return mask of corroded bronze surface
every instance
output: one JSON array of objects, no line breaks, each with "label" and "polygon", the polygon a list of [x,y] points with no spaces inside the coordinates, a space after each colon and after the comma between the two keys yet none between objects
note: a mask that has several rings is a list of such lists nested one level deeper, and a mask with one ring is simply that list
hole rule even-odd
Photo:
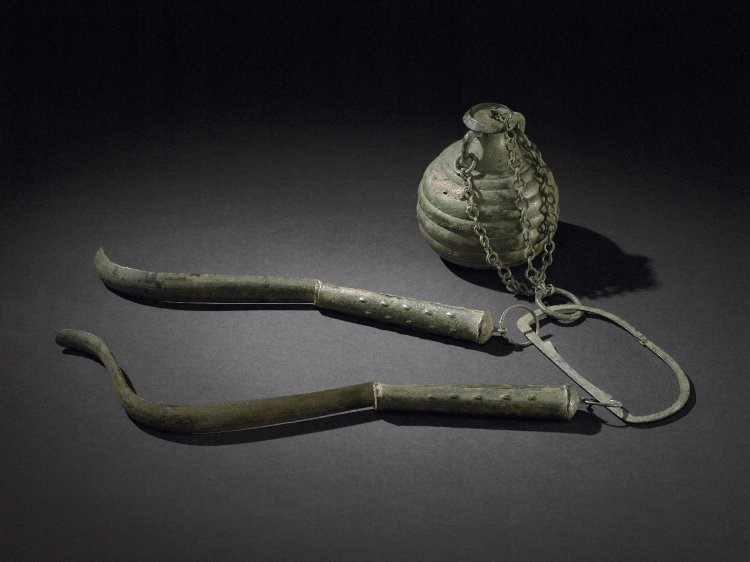
[{"label": "corroded bronze surface", "polygon": [[489,312],[448,305],[360,289],[354,289],[321,282],[315,301],[317,307],[417,330],[478,343],[485,343],[492,335],[494,328],[494,320]]},{"label": "corroded bronze surface", "polygon": [[[570,386],[510,385],[397,385],[369,382],[303,394],[210,404],[161,404],[142,399],[133,390],[106,344],[98,337],[80,330],[61,330],[55,337],[60,345],[97,356],[109,372],[118,397],[128,414],[139,423],[164,431],[186,433],[221,432],[296,421],[361,409],[570,420],[581,404],[603,407],[627,423],[647,423],[668,417],[683,407],[690,395],[690,383],[681,367],[665,352],[622,319],[609,312],[582,305],[574,294],[546,283],[546,269],[552,262],[558,218],[558,187],[536,146],[525,135],[525,117],[500,104],[477,104],[463,116],[469,131],[462,140],[450,145],[429,165],[419,186],[417,211],[420,230],[432,247],[447,260],[465,266],[495,268],[510,293],[533,296],[538,310],[517,304],[505,309],[496,328],[491,313],[361,289],[342,287],[311,278],[290,277],[152,272],[125,267],[112,262],[100,248],[94,260],[100,279],[114,291],[144,299],[169,302],[260,303],[304,303],[332,311],[482,344],[495,333],[512,342],[502,325],[508,310],[522,306],[530,313],[518,320],[518,327],[533,344],[591,396],[582,398]],[[603,317],[621,327],[664,361],[673,370],[680,387],[677,399],[668,407],[652,414],[632,415],[623,404],[579,374],[560,355],[550,341],[539,336],[540,321],[543,316],[569,322],[578,320],[584,312]],[[570,300],[570,304],[549,306],[543,301],[558,292]],[[524,278],[519,281],[509,266],[526,262]]]},{"label": "corroded bronze surface", "polygon": [[[509,163],[509,152],[503,126],[491,118],[487,108],[468,115],[463,120],[474,133],[468,145],[463,148],[464,141],[456,141],[445,149],[425,170],[418,191],[417,215],[421,232],[431,247],[446,260],[460,265],[478,268],[493,268],[486,260],[486,254],[476,234],[473,221],[467,213],[466,185],[455,166],[464,149],[478,158],[473,173],[474,183],[480,194],[480,199],[477,203],[480,213],[479,219],[489,238],[489,244],[498,254],[503,264],[510,266],[526,262],[525,243],[517,201],[519,193],[515,186],[516,179]],[[557,211],[557,186],[550,173],[543,180],[532,153],[519,144],[518,157],[520,163],[518,169],[522,182],[521,195],[529,205],[525,210],[529,231],[529,240],[535,256],[541,251],[546,238],[538,229],[545,219],[544,200],[539,188],[547,181],[550,189],[549,198],[554,199],[555,215]],[[511,112],[521,137],[525,129],[525,118],[519,112]]]}]

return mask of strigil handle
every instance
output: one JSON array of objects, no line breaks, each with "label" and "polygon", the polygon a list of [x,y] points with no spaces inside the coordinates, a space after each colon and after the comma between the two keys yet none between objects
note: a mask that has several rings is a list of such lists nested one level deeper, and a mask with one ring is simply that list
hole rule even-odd
[{"label": "strigil handle", "polygon": [[316,307],[416,330],[465,340],[481,344],[489,340],[494,330],[494,320],[489,312],[371,291],[338,286],[320,281],[315,298]]},{"label": "strigil handle", "polygon": [[153,402],[136,394],[106,343],[95,335],[81,330],[65,329],[56,334],[56,342],[61,346],[89,354],[99,359],[108,371],[119,401],[129,416],[140,424],[162,431],[178,433],[207,433],[238,430],[304,420],[367,408],[384,411],[434,412],[448,414],[519,417],[568,420],[573,416],[580,401],[577,394],[567,386],[513,385],[394,385],[377,382],[368,382],[293,395],[203,404],[172,404]]},{"label": "strigil handle", "polygon": [[581,401],[576,391],[567,385],[557,386],[531,385],[394,385],[374,382],[375,410],[382,411],[426,412],[446,414],[503,417],[518,417],[569,421],[573,417]]}]

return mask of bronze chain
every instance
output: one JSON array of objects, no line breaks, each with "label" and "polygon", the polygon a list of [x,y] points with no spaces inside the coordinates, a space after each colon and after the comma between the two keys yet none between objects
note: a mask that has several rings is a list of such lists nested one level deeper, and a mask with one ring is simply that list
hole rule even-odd
[{"label": "bronze chain", "polygon": [[[526,262],[525,277],[528,283],[516,279],[508,266],[503,263],[498,254],[492,247],[485,227],[481,224],[478,201],[481,195],[475,184],[473,172],[478,161],[477,157],[469,150],[469,145],[476,135],[473,131],[467,132],[463,139],[461,153],[456,162],[456,170],[465,183],[464,198],[467,202],[466,211],[468,217],[473,223],[473,229],[486,255],[486,262],[495,268],[508,291],[514,294],[543,297],[555,291],[551,285],[546,285],[546,270],[551,264],[555,245],[552,238],[557,229],[557,218],[555,192],[549,180],[549,169],[535,146],[522,131],[518,130],[512,112],[504,108],[492,109],[492,118],[501,121],[505,125],[503,133],[508,156],[508,162],[513,174],[513,188],[516,193],[515,206],[518,212],[524,247],[524,258]],[[538,268],[533,263],[535,252],[531,240],[531,222],[527,215],[529,202],[525,195],[526,185],[521,172],[522,159],[518,154],[522,152],[530,159],[539,178],[542,201],[541,212],[544,220],[539,227],[539,233],[545,240],[542,251],[541,262]]]}]

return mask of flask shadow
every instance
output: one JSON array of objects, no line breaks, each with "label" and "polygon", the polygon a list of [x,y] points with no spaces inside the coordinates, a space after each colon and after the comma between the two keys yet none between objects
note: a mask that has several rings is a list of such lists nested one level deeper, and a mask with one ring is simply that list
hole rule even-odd
[{"label": "flask shadow", "polygon": [[[555,238],[555,259],[548,273],[549,281],[562,287],[580,297],[590,299],[654,288],[657,284],[652,271],[649,257],[627,254],[613,242],[604,236],[587,228],[560,221]],[[505,290],[494,271],[474,269],[459,266],[443,260],[447,268],[459,277],[471,283],[490,289]],[[514,271],[519,279],[523,278],[523,265]]]}]

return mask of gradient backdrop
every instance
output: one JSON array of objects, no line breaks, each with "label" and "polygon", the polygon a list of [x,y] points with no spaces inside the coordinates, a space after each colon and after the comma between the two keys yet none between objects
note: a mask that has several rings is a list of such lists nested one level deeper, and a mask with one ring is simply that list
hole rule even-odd
[{"label": "gradient backdrop", "polygon": [[[750,378],[747,374],[748,255],[748,7],[743,2],[526,2],[3,2],[0,6],[0,284],[1,475],[1,548],[6,559],[187,560],[740,560],[750,546],[747,475]],[[430,250],[415,227],[416,188],[424,168],[444,147],[462,136],[465,109],[494,100],[522,112],[561,189],[561,222],[550,281],[628,319],[681,362],[694,384],[693,398],[680,417],[646,428],[624,427],[613,418],[582,413],[568,424],[361,413],[221,436],[176,437],[143,430],[122,412],[102,365],[56,347],[53,333],[64,326],[86,329],[106,339],[142,396],[165,402],[198,402],[280,395],[373,380],[395,383],[566,383],[566,377],[533,348],[518,352],[497,341],[482,347],[393,330],[300,307],[164,307],[139,305],[106,290],[91,263],[100,245],[121,264],[153,270],[297,275],[498,312],[516,302],[492,273],[451,268]],[[623,333],[593,318],[574,328],[546,326],[558,349],[577,368],[639,412],[666,406],[677,390],[667,368]]]}]

